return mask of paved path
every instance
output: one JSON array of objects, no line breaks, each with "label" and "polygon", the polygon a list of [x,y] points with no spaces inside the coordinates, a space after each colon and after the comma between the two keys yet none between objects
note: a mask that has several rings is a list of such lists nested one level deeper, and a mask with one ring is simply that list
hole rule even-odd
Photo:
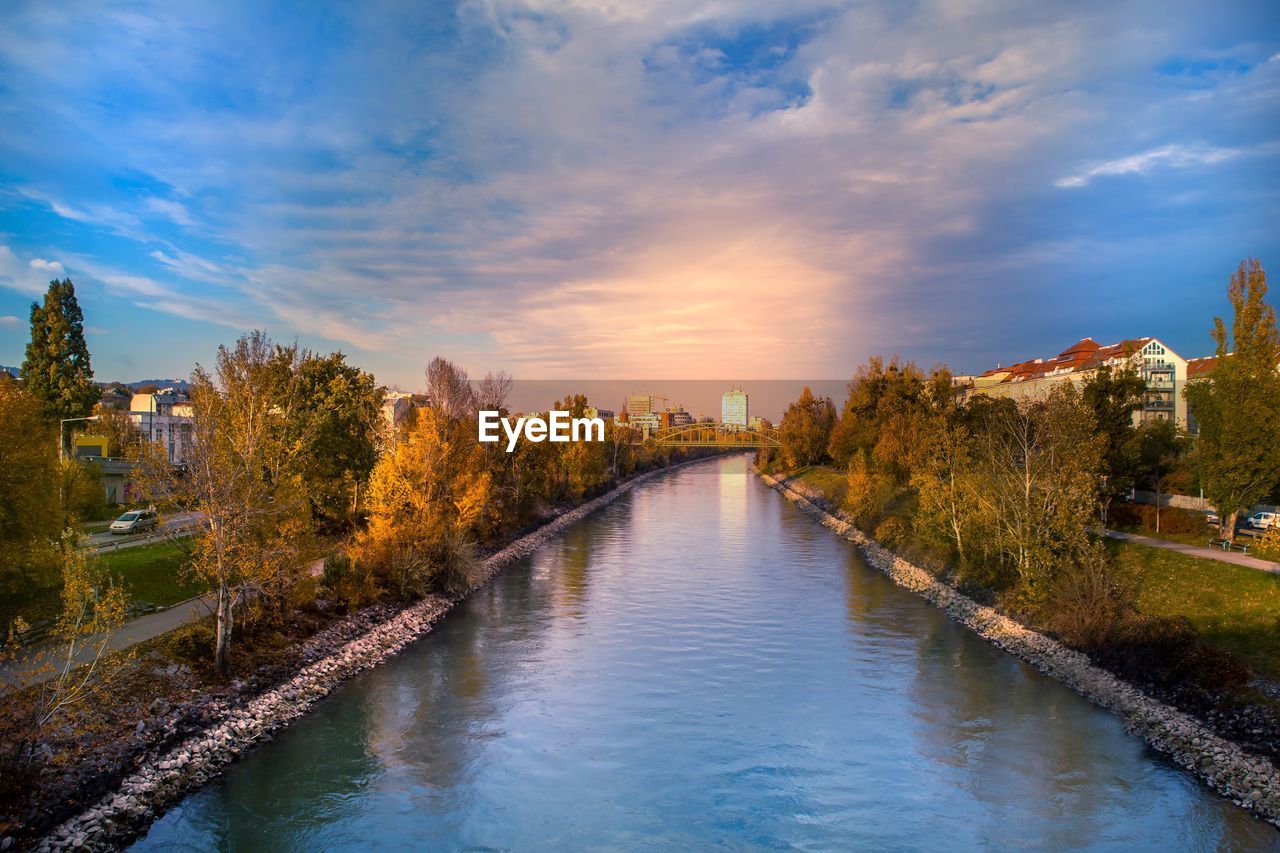
[{"label": "paved path", "polygon": [[1100,532],[1108,537],[1178,552],[1195,557],[1219,561],[1280,575],[1280,564],[1242,553],[1204,546],[1197,546],[1107,529]]},{"label": "paved path", "polygon": [[[73,658],[75,667],[96,659],[98,646],[106,637],[108,653],[119,651],[170,632],[182,626],[213,614],[216,594],[211,592],[204,595],[181,602],[163,610],[141,616],[127,622],[116,631],[92,637]],[[48,641],[32,647],[28,656],[0,664],[0,691],[41,683],[58,674],[65,661],[66,646]],[[318,576],[323,570],[323,559],[311,563],[308,569],[312,576]]]}]

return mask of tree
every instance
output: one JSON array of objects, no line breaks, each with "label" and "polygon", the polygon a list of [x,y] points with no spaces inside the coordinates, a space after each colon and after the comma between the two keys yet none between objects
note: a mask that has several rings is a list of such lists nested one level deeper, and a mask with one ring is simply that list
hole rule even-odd
[{"label": "tree", "polygon": [[979,487],[975,475],[975,444],[972,436],[963,424],[940,419],[926,446],[923,461],[912,474],[911,484],[919,496],[918,516],[925,531],[942,531],[944,539],[949,542],[962,566],[968,562],[971,555],[967,545],[971,533],[979,524],[981,508],[977,492]]},{"label": "tree", "polygon": [[93,379],[90,357],[83,333],[83,317],[71,279],[51,281],[42,305],[33,302],[30,314],[30,337],[22,370],[23,385],[41,401],[45,417],[52,421],[88,416],[100,395]]},{"label": "tree", "polygon": [[829,440],[836,418],[834,406],[828,397],[815,397],[809,387],[805,386],[799,399],[788,407],[780,425],[780,445],[790,468],[816,464],[826,459]]},{"label": "tree", "polygon": [[127,596],[122,588],[115,584],[108,571],[85,549],[73,530],[64,531],[57,549],[62,578],[61,609],[52,628],[48,662],[35,667],[36,671],[47,676],[37,688],[18,694],[14,714],[7,716],[5,730],[0,732],[0,776],[15,777],[34,762],[41,737],[52,727],[65,724],[60,718],[94,688],[106,682],[114,672],[103,665],[112,632],[123,623],[127,610]]},{"label": "tree", "polygon": [[299,444],[297,455],[301,475],[314,515],[324,523],[350,525],[358,509],[365,485],[377,459],[377,437],[381,403],[385,393],[371,374],[346,363],[343,353],[338,352],[323,356],[303,353],[298,369],[298,414],[288,422],[285,440]]},{"label": "tree", "polygon": [[1016,574],[1020,594],[1029,602],[1039,601],[1046,593],[1056,565],[1087,548],[1086,526],[1095,509],[1101,463],[1101,438],[1097,435],[1091,412],[1072,383],[1063,383],[1044,400],[1032,402],[1019,409],[999,408],[978,442],[977,456],[979,484],[974,493],[979,504],[992,521],[1000,554]]},{"label": "tree", "polygon": [[1108,365],[1102,366],[1084,383],[1082,394],[1085,404],[1092,410],[1095,424],[1102,438],[1102,522],[1106,523],[1111,502],[1134,487],[1138,464],[1137,433],[1133,424],[1133,414],[1141,408],[1147,385],[1135,365],[1130,364],[1114,370]]},{"label": "tree", "polygon": [[1178,473],[1184,442],[1173,422],[1164,419],[1146,422],[1138,431],[1137,442],[1137,482],[1147,486],[1156,494],[1156,532],[1160,532],[1162,496],[1166,491],[1169,480]]},{"label": "tree", "polygon": [[0,595],[13,595],[36,586],[53,586],[58,580],[58,551],[56,543],[64,525],[58,496],[59,470],[55,436],[43,417],[41,402],[6,375],[0,375]]},{"label": "tree", "polygon": [[1230,336],[1222,318],[1215,318],[1213,336],[1216,343],[1217,365],[1208,377],[1190,384],[1186,392],[1190,410],[1199,425],[1196,455],[1206,494],[1223,520],[1223,537],[1233,541],[1239,513],[1267,495],[1280,477],[1280,340],[1274,308],[1264,301],[1267,291],[1266,275],[1257,258],[1243,261],[1229,283],[1228,292],[1234,315]]},{"label": "tree", "polygon": [[297,463],[304,444],[286,439],[300,407],[299,348],[275,346],[261,331],[242,336],[232,348],[220,346],[213,374],[198,366],[192,375],[191,402],[193,411],[191,445],[185,450],[186,474],[176,479],[163,453],[140,452],[136,472],[143,493],[155,500],[182,500],[201,512],[201,526],[192,546],[192,568],[216,589],[214,662],[219,675],[228,675],[236,608],[252,596],[278,598],[299,575],[300,546],[311,529],[306,495]]},{"label": "tree", "polygon": [[477,441],[476,410],[465,371],[439,357],[427,368],[428,396],[433,405],[419,411],[400,442],[378,460],[371,477],[369,491],[369,523],[353,545],[357,564],[373,582],[383,582],[400,597],[416,597],[435,589],[448,593],[460,593],[474,581],[476,566],[473,543],[486,533],[492,518],[493,477],[486,470],[486,446]]},{"label": "tree", "polygon": [[108,456],[115,458],[126,458],[131,450],[144,439],[144,435],[126,412],[108,408],[99,408],[97,414],[99,418],[94,429],[95,432],[106,437],[108,442]]}]

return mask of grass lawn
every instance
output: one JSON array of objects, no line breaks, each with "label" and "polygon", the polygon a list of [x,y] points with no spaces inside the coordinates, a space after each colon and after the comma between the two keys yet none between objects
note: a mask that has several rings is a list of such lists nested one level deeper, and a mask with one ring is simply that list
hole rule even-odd
[{"label": "grass lawn", "polygon": [[[206,587],[186,576],[182,566],[186,556],[178,544],[167,540],[153,544],[104,553],[97,558],[127,590],[131,601],[167,606],[200,594]],[[14,617],[21,616],[30,623],[56,617],[61,607],[60,590],[51,586],[23,596],[11,596],[0,599],[0,627],[7,626]]]},{"label": "grass lawn", "polygon": [[1106,541],[1118,569],[1134,580],[1139,611],[1151,616],[1185,617],[1202,637],[1237,655],[1256,671],[1269,679],[1280,680],[1280,576],[1212,560],[1191,557],[1174,552],[1126,542]]},{"label": "grass lawn", "polygon": [[207,586],[189,576],[184,570],[185,553],[179,543],[162,541],[154,544],[104,553],[98,559],[129,591],[130,600],[168,606],[190,598],[207,590]]},{"label": "grass lawn", "polygon": [[843,505],[848,486],[846,474],[829,467],[821,466],[810,466],[790,472],[786,475],[790,480],[804,483],[819,490],[838,506]]}]

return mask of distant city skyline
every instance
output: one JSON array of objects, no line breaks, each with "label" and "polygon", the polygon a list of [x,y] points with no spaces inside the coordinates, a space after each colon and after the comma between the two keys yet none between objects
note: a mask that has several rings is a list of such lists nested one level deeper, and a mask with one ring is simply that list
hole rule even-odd
[{"label": "distant city skyline", "polygon": [[0,363],[21,363],[29,304],[55,275],[76,281],[96,372],[104,379],[179,376],[251,327],[321,351],[340,349],[386,384],[418,388],[425,363],[441,353],[477,374],[504,369],[519,377],[845,377],[872,353],[973,372],[1090,335],[1102,343],[1151,334],[1187,355],[1208,354],[1211,317],[1226,313],[1226,280],[1246,255],[1280,270],[1280,109],[1280,5],[1271,2],[1087,4],[778,2],[605,4],[561,2],[310,4],[18,3],[7,5],[0,57]]}]

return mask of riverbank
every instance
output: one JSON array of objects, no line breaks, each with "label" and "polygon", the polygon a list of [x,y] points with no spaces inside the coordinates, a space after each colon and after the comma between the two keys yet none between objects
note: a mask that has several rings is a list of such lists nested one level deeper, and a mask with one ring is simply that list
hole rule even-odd
[{"label": "riverbank", "polygon": [[[44,850],[69,848],[108,849],[123,845],[146,829],[165,809],[212,778],[254,744],[271,739],[272,733],[290,724],[346,679],[377,665],[428,633],[437,620],[507,565],[533,551],[551,537],[650,478],[712,457],[703,457],[637,475],[599,496],[565,511],[483,560],[482,578],[468,592],[453,598],[433,595],[403,607],[374,605],[319,633],[307,643],[302,658],[307,664],[264,690],[231,702],[219,701],[203,709],[199,725],[185,732],[185,736],[143,757],[114,790],[46,834],[35,847]],[[162,726],[175,731],[179,711]]]},{"label": "riverbank", "polygon": [[1268,760],[1248,753],[1234,743],[1219,736],[1192,717],[1153,698],[1090,661],[1087,656],[1025,626],[987,606],[981,605],[866,536],[846,519],[832,513],[773,476],[757,471],[757,476],[805,513],[860,548],[867,562],[902,587],[921,596],[982,637],[1027,662],[1045,674],[1060,681],[1094,703],[1119,715],[1131,731],[1222,795],[1280,828],[1280,771]]}]

